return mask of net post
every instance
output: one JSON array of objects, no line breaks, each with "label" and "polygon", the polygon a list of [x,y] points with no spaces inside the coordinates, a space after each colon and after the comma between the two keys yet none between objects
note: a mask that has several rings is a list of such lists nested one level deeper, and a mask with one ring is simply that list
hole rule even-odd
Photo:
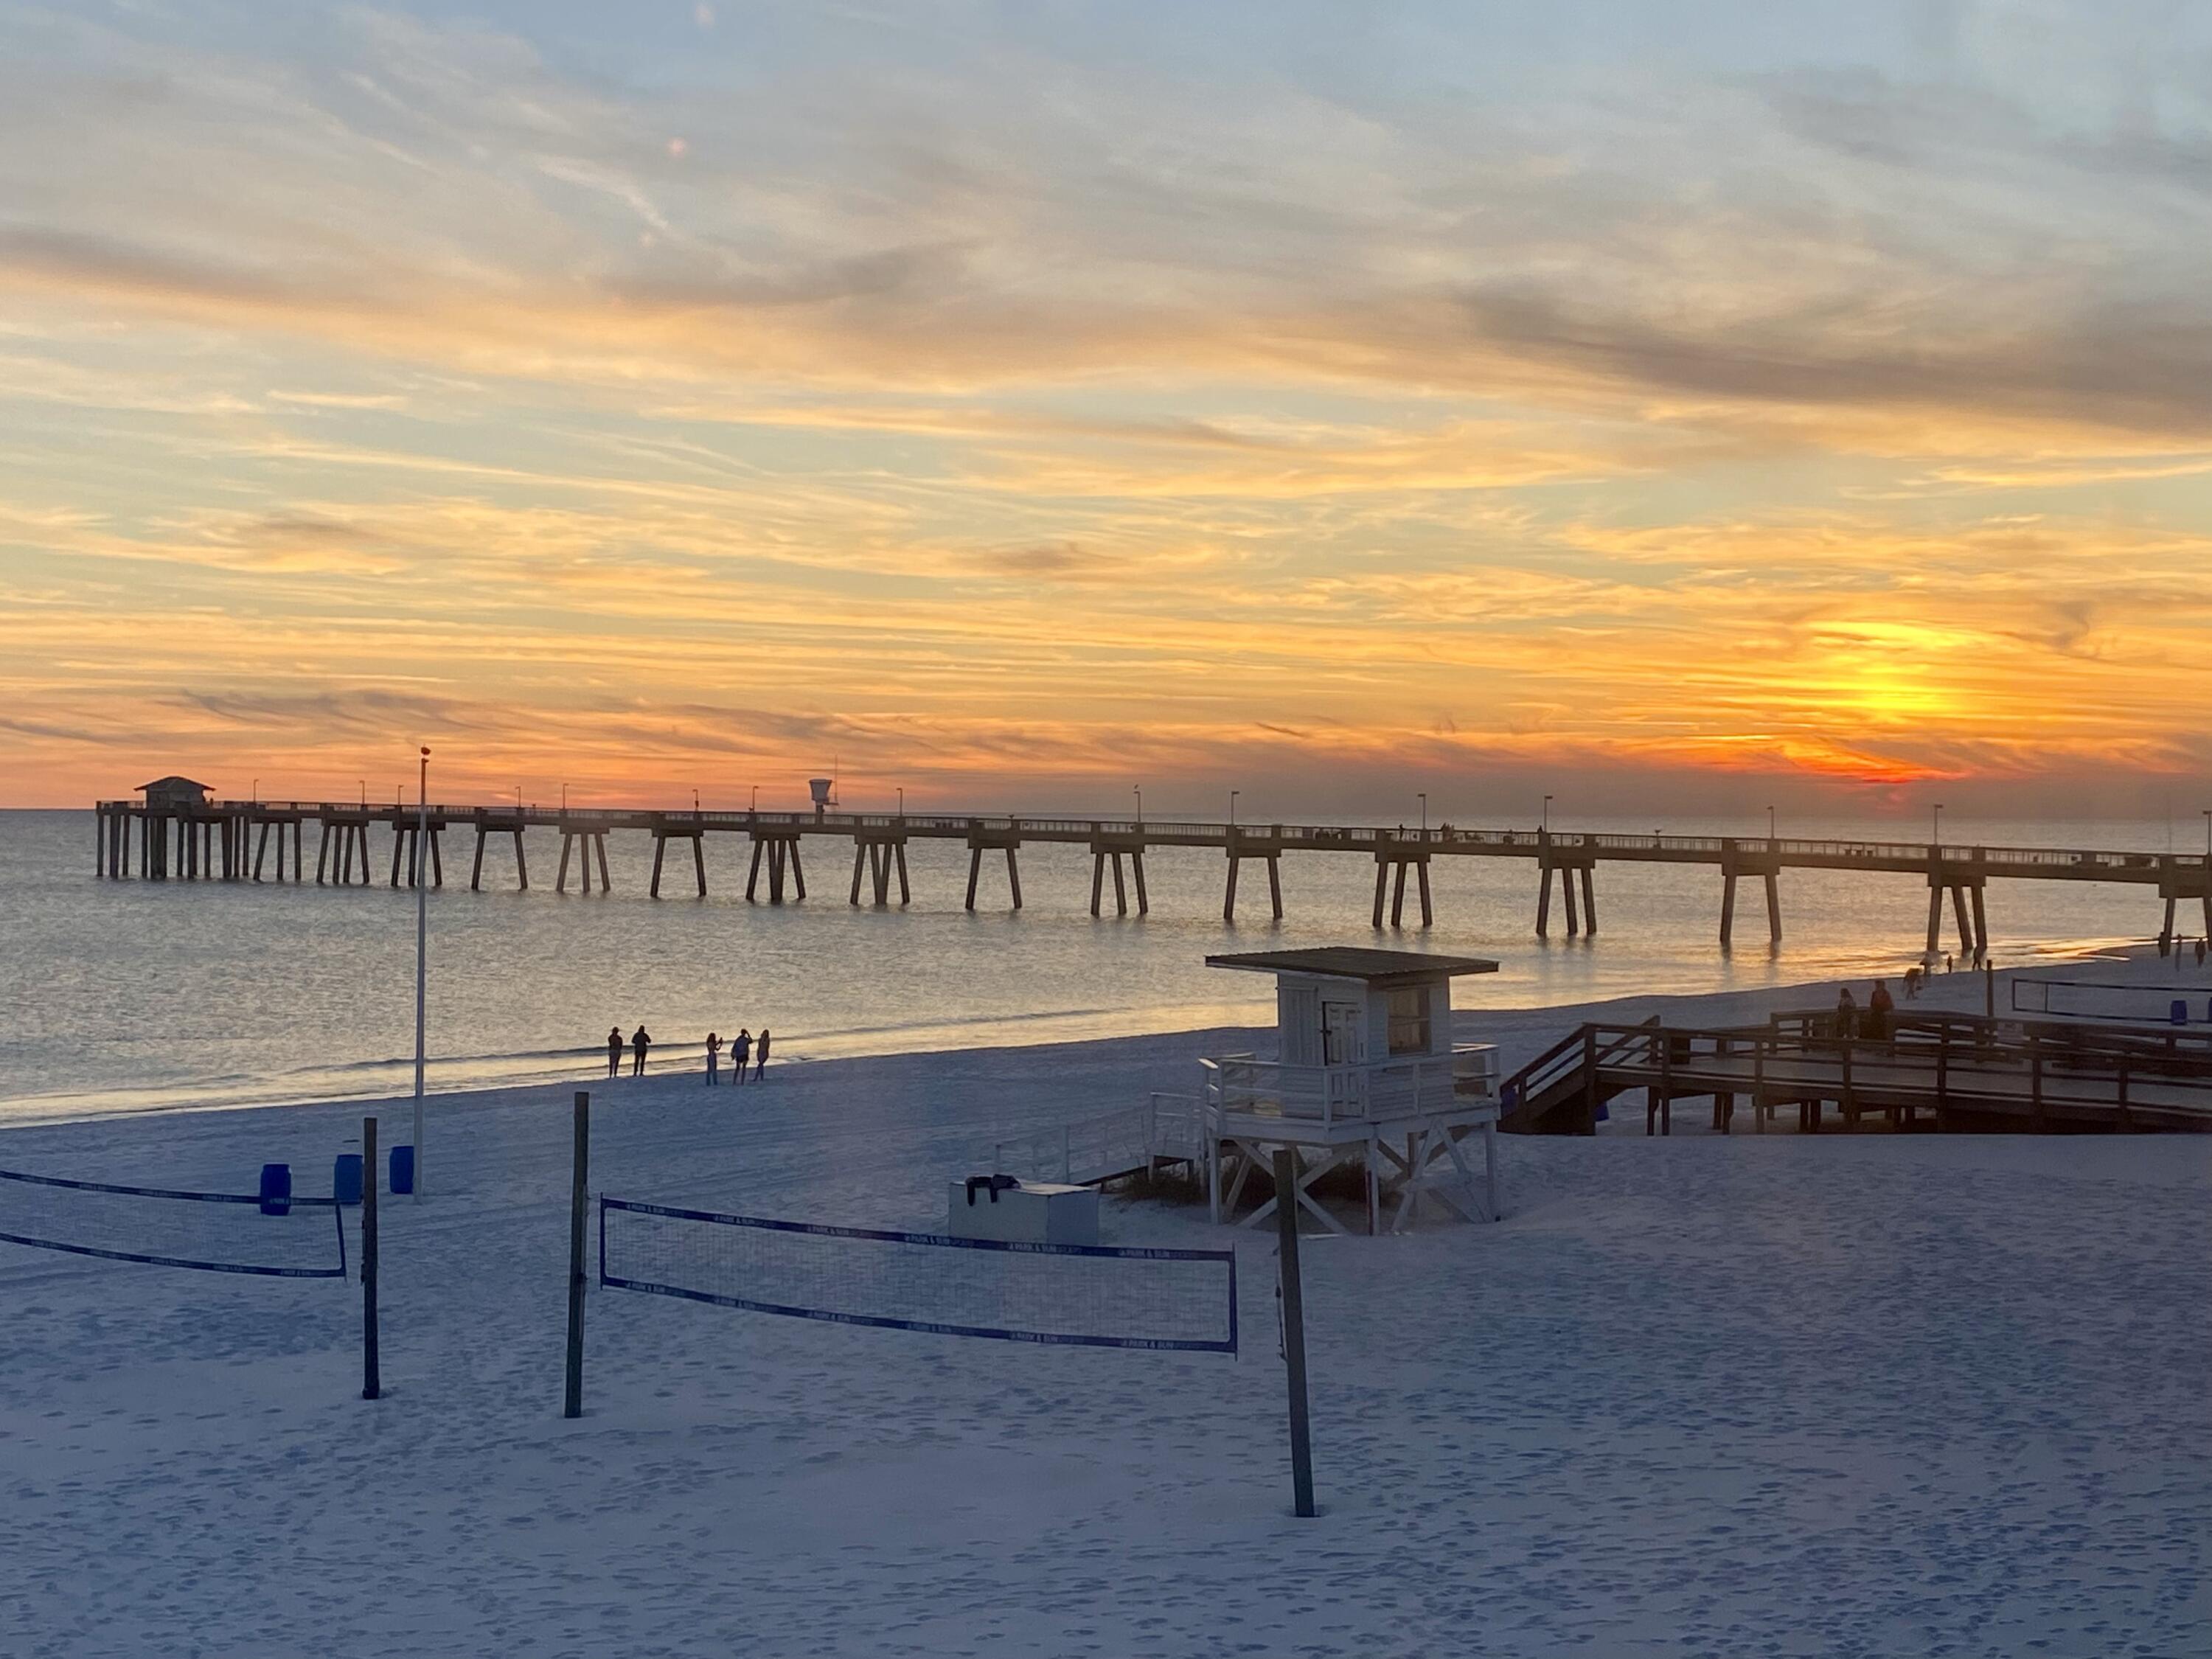
[{"label": "net post", "polygon": [[564,1405],[563,1418],[574,1419],[581,1416],[585,1290],[585,1262],[589,1152],[589,1094],[577,1091],[574,1103],[574,1147]]},{"label": "net post", "polygon": [[362,1122],[363,1174],[361,1224],[362,1248],[361,1273],[363,1322],[363,1400],[375,1401],[380,1398],[379,1306],[379,1184],[377,1139],[378,1119],[368,1115]]},{"label": "net post", "polygon": [[1307,1377],[1297,1214],[1297,1199],[1295,1155],[1288,1149],[1278,1149],[1273,1155],[1282,1302],[1284,1349],[1288,1376],[1289,1418],[1296,1516],[1310,1519],[1316,1514],[1313,1498]]}]

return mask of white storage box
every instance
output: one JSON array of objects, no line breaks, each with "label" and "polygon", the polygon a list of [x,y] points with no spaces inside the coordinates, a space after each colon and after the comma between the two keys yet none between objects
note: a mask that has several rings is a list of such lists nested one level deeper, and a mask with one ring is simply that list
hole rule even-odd
[{"label": "white storage box", "polygon": [[1018,1243],[1091,1245],[1099,1243],[1099,1193],[1093,1188],[1045,1183],[1023,1183],[997,1191],[995,1199],[980,1181],[975,1185],[971,1204],[968,1182],[957,1180],[949,1183],[947,1232],[953,1237]]}]

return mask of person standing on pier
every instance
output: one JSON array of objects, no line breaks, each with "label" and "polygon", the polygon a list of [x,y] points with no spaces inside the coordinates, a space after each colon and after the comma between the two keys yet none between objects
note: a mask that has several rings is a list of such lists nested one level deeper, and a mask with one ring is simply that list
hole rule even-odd
[{"label": "person standing on pier", "polygon": [[624,1041],[617,1025],[611,1029],[607,1042],[608,1059],[608,1077],[612,1078],[619,1075],[624,1046]]},{"label": "person standing on pier", "polygon": [[650,1035],[641,1022],[630,1039],[633,1055],[633,1076],[642,1078],[646,1073],[647,1060],[651,1042]]},{"label": "person standing on pier", "polygon": [[1840,1039],[1850,1039],[1857,1035],[1857,1006],[1850,988],[1847,984],[1840,988],[1834,1018],[1834,1035]]},{"label": "person standing on pier", "polygon": [[770,1035],[769,1029],[764,1027],[757,1040],[756,1065],[754,1077],[757,1082],[763,1079],[769,1055]]},{"label": "person standing on pier", "polygon": [[747,1071],[751,1057],[752,1040],[748,1028],[741,1028],[740,1033],[731,1043],[734,1079],[740,1086],[745,1082]]},{"label": "person standing on pier", "polygon": [[723,1042],[717,1033],[710,1032],[706,1043],[706,1081],[708,1087],[717,1086],[719,1061]]}]

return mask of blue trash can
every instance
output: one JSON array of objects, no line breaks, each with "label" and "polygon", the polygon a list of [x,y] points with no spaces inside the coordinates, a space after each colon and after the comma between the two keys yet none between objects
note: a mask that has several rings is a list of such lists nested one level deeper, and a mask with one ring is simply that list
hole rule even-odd
[{"label": "blue trash can", "polygon": [[340,1206],[356,1206],[362,1201],[364,1173],[362,1155],[358,1153],[341,1153],[335,1158],[332,1179],[333,1197]]},{"label": "blue trash can", "polygon": [[281,1216],[289,1214],[292,1187],[290,1169],[287,1163],[265,1164],[261,1170],[258,1190],[261,1212],[266,1215]]},{"label": "blue trash can", "polygon": [[394,1146],[391,1150],[389,1159],[388,1190],[395,1194],[411,1194],[415,1185],[415,1148],[410,1145]]},{"label": "blue trash can", "polygon": [[2188,1008],[2185,999],[2172,999],[2170,1006],[2170,1021],[2173,1025],[2185,1025],[2188,1024]]}]

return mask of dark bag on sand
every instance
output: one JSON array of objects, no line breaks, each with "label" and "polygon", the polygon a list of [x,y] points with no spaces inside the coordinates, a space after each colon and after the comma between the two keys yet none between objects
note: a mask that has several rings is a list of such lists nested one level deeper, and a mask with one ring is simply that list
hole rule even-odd
[{"label": "dark bag on sand", "polygon": [[977,1190],[981,1188],[988,1192],[990,1203],[996,1205],[1000,1191],[1012,1189],[1020,1186],[1018,1178],[1001,1173],[988,1176],[970,1176],[965,1182],[967,1204],[971,1207],[975,1205]]}]

